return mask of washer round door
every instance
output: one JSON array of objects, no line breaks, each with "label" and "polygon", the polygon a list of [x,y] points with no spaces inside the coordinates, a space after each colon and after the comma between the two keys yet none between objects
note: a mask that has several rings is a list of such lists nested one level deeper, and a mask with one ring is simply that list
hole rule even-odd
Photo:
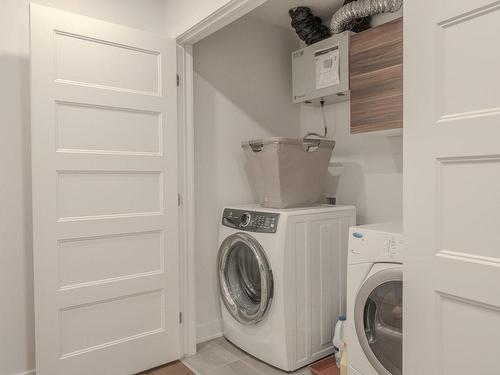
[{"label": "washer round door", "polygon": [[402,266],[384,269],[375,273],[366,279],[358,292],[355,304],[354,318],[357,335],[361,346],[367,358],[371,364],[381,375],[402,375]]},{"label": "washer round door", "polygon": [[255,238],[243,232],[239,232],[227,237],[221,244],[218,255],[218,269],[221,298],[228,311],[239,322],[246,325],[255,324],[264,319],[272,302],[273,292],[273,279],[270,264],[262,247]]}]

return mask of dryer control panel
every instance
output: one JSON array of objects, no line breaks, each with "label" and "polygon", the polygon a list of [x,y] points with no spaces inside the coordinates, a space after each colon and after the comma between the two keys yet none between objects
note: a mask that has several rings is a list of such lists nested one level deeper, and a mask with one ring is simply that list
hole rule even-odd
[{"label": "dryer control panel", "polygon": [[222,220],[222,225],[244,231],[264,233],[274,233],[276,232],[280,215],[277,213],[248,211],[237,209],[226,208],[223,213]]},{"label": "dryer control panel", "polygon": [[388,223],[374,224],[350,228],[348,264],[354,264],[370,262],[389,262],[402,263],[404,246],[403,241],[401,222],[394,222]]}]

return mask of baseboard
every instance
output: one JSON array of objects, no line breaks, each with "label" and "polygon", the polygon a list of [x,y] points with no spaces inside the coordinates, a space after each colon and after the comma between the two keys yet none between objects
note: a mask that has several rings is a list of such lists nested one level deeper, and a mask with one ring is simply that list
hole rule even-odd
[{"label": "baseboard", "polygon": [[197,343],[205,342],[218,337],[222,337],[222,324],[221,320],[218,320],[210,322],[197,325]]},{"label": "baseboard", "polygon": [[36,372],[34,368],[33,370],[31,370],[19,373],[13,374],[11,375],[36,375]]}]

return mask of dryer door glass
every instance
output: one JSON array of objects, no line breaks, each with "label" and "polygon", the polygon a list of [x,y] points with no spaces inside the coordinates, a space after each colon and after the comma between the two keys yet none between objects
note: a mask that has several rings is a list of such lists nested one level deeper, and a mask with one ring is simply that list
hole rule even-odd
[{"label": "dryer door glass", "polygon": [[402,375],[402,272],[400,267],[385,270],[377,273],[368,278],[360,289],[355,307],[355,323],[359,341],[366,356],[376,370],[381,374]]},{"label": "dryer door glass", "polygon": [[260,244],[251,236],[245,233],[237,233],[230,236],[223,241],[219,250],[218,262],[219,282],[221,293],[221,297],[226,307],[233,317],[243,324],[255,324],[264,318],[269,308],[272,299],[273,285],[272,273],[266,256]]}]

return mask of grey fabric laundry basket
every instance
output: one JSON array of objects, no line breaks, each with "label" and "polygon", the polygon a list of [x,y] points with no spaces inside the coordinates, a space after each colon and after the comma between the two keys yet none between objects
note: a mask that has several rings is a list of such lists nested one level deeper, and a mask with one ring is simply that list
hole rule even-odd
[{"label": "grey fabric laundry basket", "polygon": [[261,206],[272,208],[286,208],[312,206],[320,202],[329,163],[335,144],[334,140],[302,139],[274,137],[243,142],[242,147],[248,160],[253,178],[253,182],[258,193]]}]

